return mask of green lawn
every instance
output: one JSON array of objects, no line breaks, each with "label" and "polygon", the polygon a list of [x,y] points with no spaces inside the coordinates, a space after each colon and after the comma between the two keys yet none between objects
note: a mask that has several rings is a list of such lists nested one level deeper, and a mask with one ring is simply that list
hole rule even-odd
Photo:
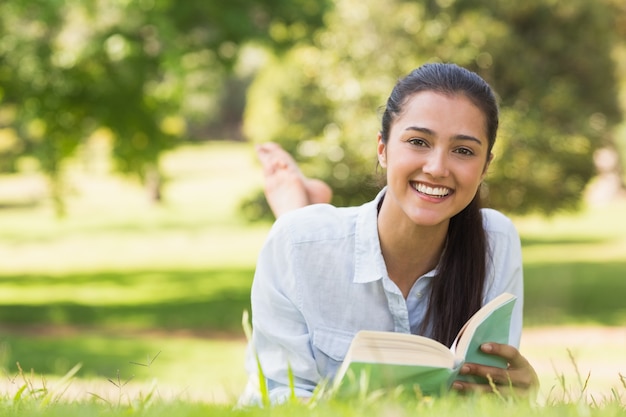
[{"label": "green lawn", "polygon": [[[163,396],[172,397],[181,389],[188,397],[230,402],[240,390],[245,378],[243,367],[244,345],[241,324],[242,311],[249,308],[249,288],[257,253],[268,230],[269,224],[250,225],[237,216],[238,201],[261,185],[260,171],[249,148],[229,143],[180,149],[164,160],[167,178],[164,205],[158,206],[149,203],[143,190],[136,184],[98,172],[81,170],[78,162],[70,168],[70,182],[74,191],[68,202],[69,216],[58,220],[44,198],[43,204],[26,207],[19,203],[41,188],[38,176],[0,178],[0,197],[12,191],[10,202],[0,212],[0,256],[3,260],[0,276],[0,363],[10,376],[17,372],[16,361],[25,369],[51,377],[63,374],[78,362],[83,365],[77,376],[84,381],[95,381],[99,395],[108,395],[116,387],[107,381],[119,372],[124,379],[133,376],[132,383],[140,390],[156,374]],[[159,353],[149,371],[130,362],[142,362]],[[5,388],[16,389],[14,383]]]},{"label": "green lawn", "polygon": [[[248,224],[238,216],[238,201],[261,186],[260,172],[249,145],[226,143],[184,147],[167,156],[164,162],[167,178],[164,204],[153,206],[139,185],[91,168],[78,159],[69,168],[68,218],[57,220],[42,193],[42,179],[35,174],[0,178],[0,289],[0,363],[7,373],[5,392],[14,393],[20,386],[11,382],[19,362],[23,369],[55,379],[80,362],[75,395],[85,395],[88,391],[107,398],[120,396],[115,383],[118,373],[122,381],[131,380],[123,389],[132,393],[149,391],[154,378],[162,398],[187,398],[231,404],[245,379],[243,368],[244,344],[240,318],[247,306],[256,256],[270,224]],[[601,388],[616,385],[621,390],[618,372],[626,373],[624,360],[617,345],[626,339],[608,339],[604,345],[591,347],[582,344],[589,329],[623,327],[626,322],[626,279],[626,224],[621,218],[626,205],[589,208],[582,213],[546,219],[532,217],[514,218],[522,236],[525,261],[527,348],[530,357],[541,365],[541,377],[547,389],[556,383],[551,361],[571,370],[567,348],[573,348],[581,365],[603,360],[603,372],[615,361],[616,365],[602,377]],[[581,336],[550,344],[537,335],[556,325],[567,325],[571,332],[581,325],[592,326],[580,331]],[[592,353],[599,350],[606,353],[602,358]]]},{"label": "green lawn", "polygon": [[626,290],[626,225],[622,218],[626,210],[626,204],[622,203],[610,206],[589,208],[579,215],[564,215],[551,219],[529,218],[515,220],[522,237],[524,256],[524,269],[526,281],[526,324],[531,325],[578,324],[584,323],[617,326],[626,324],[626,303],[622,300]]}]

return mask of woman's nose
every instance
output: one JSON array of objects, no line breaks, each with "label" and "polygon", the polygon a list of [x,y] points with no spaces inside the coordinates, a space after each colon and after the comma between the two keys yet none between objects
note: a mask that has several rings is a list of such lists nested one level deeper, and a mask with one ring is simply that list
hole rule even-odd
[{"label": "woman's nose", "polygon": [[433,150],[428,156],[426,161],[423,167],[423,171],[428,174],[435,178],[439,178],[448,176],[449,172],[448,168],[447,153],[443,151]]}]

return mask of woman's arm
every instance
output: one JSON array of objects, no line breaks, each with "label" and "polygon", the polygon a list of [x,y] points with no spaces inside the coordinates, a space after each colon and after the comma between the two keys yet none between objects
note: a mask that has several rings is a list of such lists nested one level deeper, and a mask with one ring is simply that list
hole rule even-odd
[{"label": "woman's arm", "polygon": [[272,401],[280,402],[291,395],[290,372],[293,377],[293,386],[296,396],[309,397],[320,379],[315,360],[311,351],[309,330],[299,304],[301,297],[297,275],[293,269],[293,261],[291,253],[291,238],[290,224],[286,215],[275,223],[258,259],[251,294],[252,318],[253,330],[246,363],[246,367],[251,379],[258,383],[257,357],[260,363],[264,378]]}]

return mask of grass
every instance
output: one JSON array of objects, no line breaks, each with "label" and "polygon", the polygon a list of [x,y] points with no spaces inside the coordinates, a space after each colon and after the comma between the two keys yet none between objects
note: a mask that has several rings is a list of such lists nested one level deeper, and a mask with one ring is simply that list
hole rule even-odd
[{"label": "grass", "polygon": [[[188,396],[221,402],[231,401],[240,390],[245,378],[243,367],[244,342],[240,324],[242,311],[249,306],[249,288],[256,256],[268,229],[268,224],[249,225],[237,216],[237,201],[260,185],[260,171],[253,163],[252,153],[232,143],[183,148],[165,159],[167,179],[165,204],[158,206],[150,204],[140,186],[103,173],[86,171],[71,166],[69,182],[76,193],[69,200],[69,217],[58,220],[47,203],[29,207],[5,208],[0,213],[0,251],[3,261],[0,277],[0,341],[5,348],[1,363],[10,375],[16,372],[16,363],[49,377],[61,375],[78,362],[84,364],[77,375],[82,384],[92,380],[105,381],[100,386],[103,395],[112,389],[107,381],[119,370],[123,376],[135,375],[132,383],[141,386],[150,381],[149,376],[130,362],[140,362],[161,351],[152,371],[160,375],[160,386],[184,387]],[[34,175],[28,179],[8,177],[0,179],[0,194],[14,183],[30,185],[20,191],[28,195],[39,179]],[[233,171],[231,164],[242,168]]]},{"label": "grass", "polygon": [[[482,399],[469,401],[455,400],[426,402],[408,401],[385,401],[361,403],[356,402],[343,404],[332,403],[321,405],[312,409],[302,405],[286,405],[266,410],[259,409],[249,410],[233,410],[227,407],[202,404],[179,403],[159,404],[149,401],[147,405],[140,404],[128,409],[124,414],[154,416],[204,416],[209,415],[213,417],[228,416],[261,416],[290,417],[295,415],[320,416],[339,415],[348,417],[369,416],[390,416],[400,417],[418,415],[442,415],[451,416],[484,415],[488,416],[503,413],[511,417],[540,415],[555,416],[622,416],[624,410],[617,406],[611,406],[596,408],[567,404],[557,406],[539,411],[525,404],[501,404],[491,400]],[[20,415],[39,416],[57,416],[68,417],[80,415],[123,415],[118,410],[103,410],[98,404],[83,404],[80,410],[83,414],[78,414],[75,406],[64,404],[55,404],[50,407],[43,408],[23,406]]]},{"label": "grass", "polygon": [[626,304],[624,303],[626,262],[610,261],[601,263],[577,262],[555,262],[544,264],[530,264],[525,268],[527,278],[525,290],[526,294],[526,316],[528,325],[542,325],[591,323],[614,326],[619,326],[626,322]]},{"label": "grass", "polygon": [[222,339],[206,339],[184,335],[153,335],[149,337],[134,335],[117,335],[87,331],[49,337],[51,335],[13,335],[5,338],[2,344],[5,378],[1,385],[3,393],[14,393],[21,385],[10,382],[20,373],[17,364],[28,373],[32,371],[37,375],[33,378],[35,385],[41,386],[40,375],[51,381],[51,385],[76,364],[82,366],[64,398],[85,401],[96,395],[114,402],[118,396],[118,389],[110,381],[128,382],[122,391],[126,395],[132,397],[149,390],[153,382],[158,388],[158,396],[162,401],[182,400],[220,404],[234,403],[245,379],[243,369],[244,345],[240,340]]},{"label": "grass", "polygon": [[[538,407],[531,402],[520,399],[516,400],[505,400],[498,396],[423,398],[412,398],[392,396],[379,397],[374,395],[351,401],[321,401],[313,405],[290,403],[269,408],[234,409],[230,406],[183,401],[161,402],[152,390],[147,394],[141,394],[130,400],[121,393],[119,401],[115,402],[98,398],[90,402],[83,402],[79,404],[55,401],[55,397],[48,392],[24,401],[20,398],[7,399],[4,403],[0,403],[0,411],[25,416],[62,416],[66,417],[90,415],[107,415],[116,416],[127,415],[160,416],[271,416],[275,417],[296,415],[317,416],[391,416],[398,417],[418,415],[447,416],[490,415],[527,416],[539,415],[544,416],[621,416],[624,412],[624,405],[618,397],[600,406],[577,401],[566,402],[562,401],[545,406]],[[27,391],[25,396],[33,394]]]},{"label": "grass", "polygon": [[[21,415],[72,415],[144,413],[151,415],[259,415],[248,411],[233,411],[230,407],[244,382],[243,360],[245,345],[241,328],[241,312],[248,307],[249,291],[256,256],[270,224],[250,225],[237,216],[237,202],[260,186],[260,168],[255,164],[250,146],[242,144],[223,143],[181,148],[164,158],[166,175],[165,204],[152,206],[140,186],[84,164],[80,159],[68,168],[69,186],[73,193],[68,202],[69,216],[59,221],[47,203],[40,178],[33,173],[16,177],[0,177],[0,258],[0,363],[5,371],[4,384],[0,383],[0,410],[16,411],[15,397],[20,388],[18,362],[38,388],[44,378],[52,386],[76,364],[82,364],[62,398],[79,401],[80,407],[67,409],[69,400],[38,408],[38,400],[18,401]],[[622,294],[626,293],[626,225],[621,221],[624,205],[591,208],[578,215],[560,215],[551,219],[533,217],[515,218],[523,240],[526,286],[526,327],[522,348],[539,370],[546,398],[561,398],[566,391],[588,399],[625,392],[619,373],[626,374],[623,353],[626,335],[614,326],[623,326],[626,316]],[[352,415],[356,413],[405,415],[420,412],[455,415],[479,412],[484,407],[497,412],[534,414],[538,411],[526,405],[483,404],[481,399],[427,402],[375,402],[351,406],[322,404],[313,410],[292,406],[272,410],[272,414],[292,413]],[[577,408],[560,401],[549,411],[555,415],[596,415],[594,407]],[[612,416],[624,401],[612,399],[600,409]],[[587,387],[577,383],[591,369],[592,373]],[[569,339],[558,326],[567,325]]]},{"label": "grass", "polygon": [[626,203],[618,203],[610,206],[591,207],[578,215],[564,215],[550,219],[529,217],[515,220],[522,237],[524,260],[526,303],[526,323],[530,326],[564,324],[596,324],[613,326],[622,325],[626,320],[626,305],[621,294],[626,293],[626,224],[620,220],[626,208]]},{"label": "grass", "polygon": [[2,277],[3,290],[0,296],[0,322],[14,325],[93,326],[111,330],[168,330],[183,329],[200,331],[206,329],[215,332],[240,332],[241,314],[232,314],[249,308],[249,287],[253,271],[251,267],[234,268],[213,269],[163,269],[116,271],[82,272],[59,274],[11,274]]}]

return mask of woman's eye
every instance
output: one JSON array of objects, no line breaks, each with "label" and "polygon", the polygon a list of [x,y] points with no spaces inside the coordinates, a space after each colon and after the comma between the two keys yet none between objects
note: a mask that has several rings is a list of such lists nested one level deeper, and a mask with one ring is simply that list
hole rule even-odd
[{"label": "woman's eye", "polygon": [[413,145],[420,146],[425,146],[426,144],[426,142],[422,139],[416,138],[412,138],[407,141],[407,142]]},{"label": "woman's eye", "polygon": [[456,152],[460,154],[469,156],[474,155],[474,153],[471,149],[465,148],[460,148],[455,151]]}]

